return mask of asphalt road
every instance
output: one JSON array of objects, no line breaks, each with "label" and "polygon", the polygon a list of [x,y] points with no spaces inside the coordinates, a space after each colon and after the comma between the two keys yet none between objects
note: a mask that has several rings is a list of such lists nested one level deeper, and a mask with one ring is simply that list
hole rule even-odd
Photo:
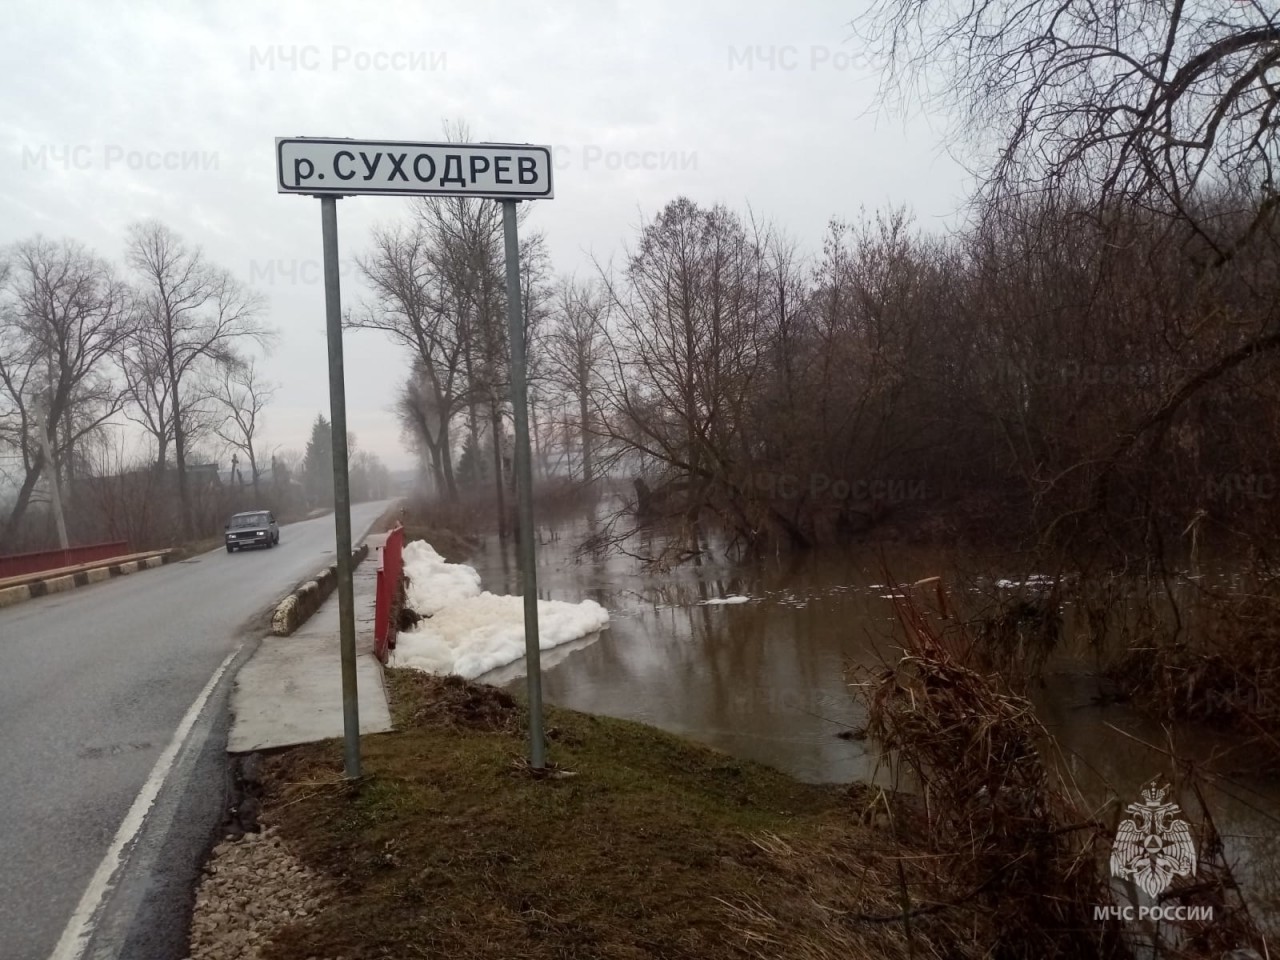
[{"label": "asphalt road", "polygon": [[[267,631],[265,612],[298,582],[333,561],[336,543],[332,515],[282,527],[279,547],[227,554],[223,548],[186,561],[0,609],[0,920],[1,960],[45,960],[50,957],[136,798],[187,713],[226,658],[243,644],[251,648]],[[164,814],[192,835],[185,846],[203,847],[217,823],[190,823],[192,803],[203,810],[196,819],[214,817],[225,791],[225,765],[208,759],[225,748],[226,692],[230,670],[192,733],[201,732],[205,761],[178,762],[150,816]],[[358,539],[390,504],[382,501],[353,507],[352,528]],[[130,856],[164,860],[138,842]],[[151,863],[151,868],[170,869],[175,864]],[[204,782],[173,782],[184,777]]]}]

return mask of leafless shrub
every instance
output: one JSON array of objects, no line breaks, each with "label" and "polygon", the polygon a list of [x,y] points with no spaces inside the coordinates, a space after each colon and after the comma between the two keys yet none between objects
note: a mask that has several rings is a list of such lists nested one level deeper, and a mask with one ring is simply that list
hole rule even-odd
[{"label": "leafless shrub", "polygon": [[[868,710],[870,736],[882,746],[895,781],[918,791],[918,813],[923,822],[911,830],[912,841],[924,841],[933,858],[928,902],[904,906],[903,913],[943,910],[971,928],[992,957],[1135,956],[1137,930],[1126,933],[1110,909],[1119,904],[1105,872],[1115,826],[1104,824],[1075,787],[1029,700],[1010,691],[998,674],[984,674],[971,665],[976,642],[952,619],[944,633],[924,607],[903,592],[894,599],[905,654],[899,663],[853,685]],[[1175,924],[1149,945],[1172,957],[1220,956],[1224,950],[1261,946],[1259,933],[1237,897],[1230,908],[1216,911],[1212,923]],[[1224,903],[1236,884],[1216,847],[1212,817],[1206,817],[1202,855],[1213,864],[1198,881],[1176,885],[1166,897],[1186,904]],[[1107,909],[1109,920],[1096,919],[1095,908]]]}]

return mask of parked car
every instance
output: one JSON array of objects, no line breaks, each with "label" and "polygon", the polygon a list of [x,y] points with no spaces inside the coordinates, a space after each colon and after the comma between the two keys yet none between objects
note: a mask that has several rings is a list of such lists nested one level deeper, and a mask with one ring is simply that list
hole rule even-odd
[{"label": "parked car", "polygon": [[280,543],[279,528],[273,514],[269,511],[260,510],[237,513],[231,517],[225,527],[226,551],[230,553],[242,548],[264,546],[269,548]]}]

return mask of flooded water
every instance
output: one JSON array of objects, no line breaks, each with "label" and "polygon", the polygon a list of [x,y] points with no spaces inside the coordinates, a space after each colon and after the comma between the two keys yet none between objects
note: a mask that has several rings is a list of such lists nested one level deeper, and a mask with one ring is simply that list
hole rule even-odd
[{"label": "flooded water", "polygon": [[[849,691],[849,677],[895,659],[893,609],[885,584],[941,575],[961,590],[960,558],[937,551],[897,548],[739,564],[719,559],[652,574],[637,559],[619,554],[578,556],[586,524],[540,529],[538,578],[541,597],[572,601],[593,598],[612,613],[609,630],[543,653],[544,695],[549,702],[579,710],[638,720],[695,739],[734,755],[768,764],[808,782],[884,781],[875,744],[838,735],[863,728],[866,716]],[[1280,784],[1255,776],[1251,758],[1237,738],[1185,725],[1168,730],[1124,705],[1098,706],[1099,687],[1081,647],[1068,642],[1046,669],[1044,687],[1034,694],[1041,720],[1053,735],[1085,795],[1099,807],[1118,796],[1122,805],[1138,800],[1140,787],[1154,776],[1173,778],[1173,767],[1165,753],[1173,736],[1179,754],[1220,775],[1209,805],[1257,912],[1274,921],[1280,913]],[[489,591],[519,593],[519,575],[512,548],[490,540],[471,560]],[[523,685],[523,662],[481,677],[490,683]],[[993,575],[1024,579],[1027,571],[995,569],[995,559],[963,557],[969,571],[982,564]]]}]

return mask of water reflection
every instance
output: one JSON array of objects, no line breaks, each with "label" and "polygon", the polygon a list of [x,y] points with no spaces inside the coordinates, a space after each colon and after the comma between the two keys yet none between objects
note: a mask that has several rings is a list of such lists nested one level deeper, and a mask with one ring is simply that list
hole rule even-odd
[{"label": "water reflection", "polygon": [[[810,783],[872,780],[878,765],[874,745],[836,735],[863,727],[866,718],[847,690],[846,671],[850,666],[874,667],[894,657],[892,604],[886,597],[886,564],[900,583],[944,573],[957,589],[973,589],[953,556],[941,551],[895,549],[888,564],[876,551],[741,564],[707,558],[662,574],[647,573],[636,559],[615,554],[575,555],[588,526],[540,530],[539,595],[548,599],[594,599],[612,612],[610,629],[559,650],[543,652],[544,694],[550,702],[580,710],[642,721],[698,740],[736,755],[769,764]],[[1173,737],[1179,753],[1226,777],[1208,795],[1230,862],[1235,864],[1259,914],[1280,917],[1280,789],[1252,775],[1250,758],[1237,739],[1186,726],[1167,729],[1123,706],[1100,707],[1085,645],[1067,643],[1048,667],[1045,686],[1033,693],[1040,715],[1089,801],[1111,822],[1150,777],[1175,773],[1163,752]],[[519,592],[517,563],[493,540],[473,560],[487,589],[502,593]],[[498,683],[523,683],[519,662],[481,679]],[[1179,798],[1188,814],[1199,820],[1193,794]],[[1068,635],[1076,629],[1070,608],[1064,610]],[[728,597],[747,597],[746,602],[714,603]]]}]

